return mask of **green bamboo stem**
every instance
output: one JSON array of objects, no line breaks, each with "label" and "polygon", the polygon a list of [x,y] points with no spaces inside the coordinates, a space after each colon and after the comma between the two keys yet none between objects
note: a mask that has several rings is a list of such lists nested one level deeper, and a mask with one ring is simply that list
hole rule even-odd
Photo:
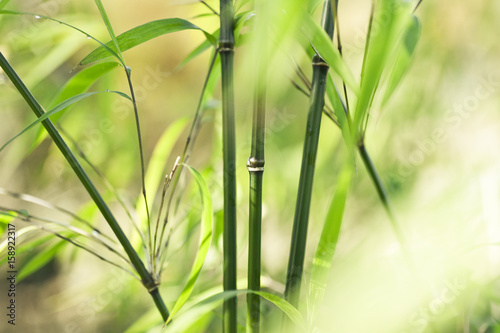
[{"label": "green bamboo stem", "polygon": [[[300,294],[300,284],[302,276],[305,254],[309,214],[316,158],[322,114],[325,102],[326,79],[329,68],[325,61],[317,54],[313,58],[313,75],[310,99],[310,103],[304,144],[302,162],[293,228],[285,292],[285,297],[292,305],[297,306]],[[332,11],[330,1],[325,1],[323,12],[322,24],[323,28],[331,38],[333,34],[334,25]]]},{"label": "green bamboo stem", "polygon": [[[262,212],[262,188],[265,159],[265,128],[267,72],[265,64],[262,60],[265,57],[267,49],[265,39],[255,46],[257,71],[255,84],[253,118],[252,133],[251,155],[247,162],[247,168],[249,172],[249,233],[248,268],[248,290],[260,291],[261,261],[261,234]],[[260,333],[260,297],[252,292],[247,295],[247,332],[256,333]],[[265,28],[264,22],[259,13],[258,18],[260,26]]]},{"label": "green bamboo stem", "polygon": [[[220,29],[219,52],[221,60],[222,115],[223,131],[223,199],[224,203],[223,234],[223,285],[224,291],[233,290],[237,289],[236,281],[237,279],[237,266],[236,253],[237,249],[236,240],[236,195],[235,150],[235,134],[234,101],[233,65],[234,57],[234,12],[232,0],[220,0]],[[223,320],[224,332],[229,333],[237,333],[237,299],[235,297],[224,301],[223,308]]]},{"label": "green bamboo stem", "polygon": [[[86,189],[110,227],[123,247],[132,264],[137,271],[143,284],[148,290],[154,301],[162,317],[165,321],[168,319],[169,313],[158,291],[158,286],[146,268],[135,250],[124,233],[111,211],[75,156],[50,120],[51,119],[47,119],[41,122],[55,143],[70,165],[82,184]],[[0,65],[37,117],[41,117],[44,113],[44,110],[0,51]]]}]

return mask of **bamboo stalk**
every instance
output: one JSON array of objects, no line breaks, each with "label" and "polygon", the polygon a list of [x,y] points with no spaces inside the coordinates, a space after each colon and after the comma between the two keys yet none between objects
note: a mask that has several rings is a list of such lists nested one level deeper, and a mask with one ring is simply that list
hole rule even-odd
[{"label": "bamboo stalk", "polygon": [[[224,291],[232,290],[236,290],[237,270],[236,252],[237,248],[236,241],[236,196],[235,151],[234,88],[233,78],[234,42],[234,12],[232,0],[220,0],[220,31],[219,50],[221,61],[222,114],[223,130],[223,198],[224,203],[223,234],[223,285]],[[237,329],[237,299],[235,297],[224,301],[223,308],[223,320],[224,332],[229,333],[236,333]]]},{"label": "bamboo stalk", "polygon": [[[297,306],[300,294],[300,284],[302,276],[306,245],[309,214],[315,165],[319,138],[319,134],[321,123],[321,118],[325,102],[326,78],[329,68],[325,61],[317,54],[313,58],[313,75],[309,110],[303,152],[302,162],[296,206],[293,228],[286,284],[285,297],[292,305]],[[323,12],[322,27],[332,39],[334,26],[331,3],[327,0],[324,5]]]},{"label": "bamboo stalk", "polygon": [[[260,291],[261,261],[261,234],[262,212],[262,188],[265,159],[265,127],[267,76],[266,64],[261,60],[266,57],[267,51],[266,39],[259,41],[258,45],[255,45],[257,71],[255,81],[254,102],[252,132],[251,155],[247,162],[247,168],[249,172],[249,233],[248,266],[248,290]],[[260,297],[252,292],[247,295],[247,332],[260,333]],[[261,16],[264,13],[258,13],[258,20],[259,28],[265,28],[265,23]]]},{"label": "bamboo stalk", "polygon": [[[163,319],[166,321],[169,317],[169,313],[158,291],[158,286],[150,274],[145,267],[142,261],[124,233],[111,211],[75,156],[50,120],[46,119],[41,122],[55,143],[70,165],[82,184],[86,189],[110,227],[123,247],[132,264],[137,271],[143,284],[148,290],[154,301]],[[41,117],[45,113],[42,107],[28,89],[7,60],[0,51],[0,65],[37,117]]]}]

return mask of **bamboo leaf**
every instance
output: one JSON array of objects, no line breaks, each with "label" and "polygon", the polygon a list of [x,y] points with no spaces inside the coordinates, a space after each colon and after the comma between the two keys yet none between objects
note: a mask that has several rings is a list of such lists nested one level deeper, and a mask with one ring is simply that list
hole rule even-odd
[{"label": "bamboo leaf", "polygon": [[19,133],[9,140],[0,148],[0,152],[8,145],[21,135],[23,134],[52,115],[63,110],[73,104],[81,100],[93,95],[101,93],[114,93],[119,95],[125,98],[130,99],[127,95],[121,92],[115,91],[101,91],[99,92],[92,92],[80,94],[72,97],[62,102],[55,107],[46,112],[40,117],[29,125]]},{"label": "bamboo leaf", "polygon": [[353,172],[353,168],[349,158],[345,164],[339,176],[337,188],[331,202],[327,213],[318,245],[313,261],[313,265],[311,274],[310,291],[310,303],[311,315],[309,316],[311,323],[314,323],[317,311],[316,309],[322,305],[325,289],[327,282],[326,280],[332,263],[341,229],[342,220],[348,193],[352,180]]},{"label": "bamboo leaf", "polygon": [[405,28],[409,18],[411,18],[411,11],[410,2],[399,0],[382,0],[377,2],[372,23],[363,61],[363,66],[361,76],[360,90],[354,116],[354,124],[355,128],[360,128],[367,117],[368,111],[378,87],[380,79],[383,73],[387,68],[388,58],[394,51],[397,40]]},{"label": "bamboo leaf", "polygon": [[382,105],[385,105],[391,96],[403,77],[405,75],[411,64],[415,49],[421,34],[421,24],[419,20],[416,16],[412,16],[407,28],[403,35],[395,53],[395,58],[393,67],[388,80],[388,85]]},{"label": "bamboo leaf", "polygon": [[305,331],[305,322],[303,317],[299,311],[291,304],[281,297],[270,293],[259,291],[250,291],[251,293],[255,293],[273,304],[277,307],[292,320],[293,323],[298,326]]},{"label": "bamboo leaf", "polygon": [[[113,43],[114,47],[114,51],[116,51],[122,64],[124,64],[124,62],[121,50],[115,34],[112,27],[111,23],[102,3],[101,0],[95,0],[95,2],[99,10],[101,16],[105,24]],[[107,46],[111,48],[111,44]]]},{"label": "bamboo leaf", "polygon": [[0,3],[0,9],[1,9],[7,5],[10,1],[11,0],[2,0]]},{"label": "bamboo leaf", "polygon": [[66,241],[60,239],[55,245],[49,246],[39,252],[25,263],[22,266],[17,277],[17,281],[19,282],[37,271],[42,268],[52,260],[67,243]]},{"label": "bamboo leaf", "polygon": [[345,107],[342,101],[334,83],[331,73],[327,78],[327,83],[326,90],[327,96],[333,108],[335,114],[338,120],[342,133],[345,142],[348,149],[352,151],[354,146],[353,146],[351,133]]},{"label": "bamboo leaf", "polygon": [[352,89],[353,92],[357,94],[359,89],[358,85],[352,73],[342,58],[337,48],[333,45],[332,41],[318,23],[316,23],[310,15],[304,15],[304,21],[303,32],[310,42],[317,53],[328,63],[332,70],[338,74],[344,81],[348,87]]},{"label": "bamboo leaf", "polygon": [[213,213],[211,197],[207,186],[201,174],[193,168],[187,165],[186,166],[192,174],[198,186],[202,203],[202,216],[201,221],[200,242],[198,251],[188,280],[182,292],[178,298],[171,312],[170,318],[173,318],[186,302],[192,293],[195,283],[199,275],[206,258],[210,246],[212,234]]},{"label": "bamboo leaf", "polygon": [[[96,64],[93,66],[85,68],[73,76],[58,92],[49,105],[49,108],[53,108],[58,104],[68,99],[73,96],[83,93],[88,90],[97,79],[120,65],[115,62],[105,62]],[[47,133],[43,128],[39,128],[33,147],[37,146],[47,137]],[[52,117],[51,118],[52,122],[57,122],[63,114],[65,112],[60,112]]]},{"label": "bamboo leaf", "polygon": [[[152,39],[163,35],[179,31],[188,30],[199,30],[203,32],[210,44],[214,45],[216,44],[216,40],[214,36],[186,20],[174,18],[153,21],[131,29],[116,37],[116,44],[113,40],[105,44],[109,48],[115,51],[119,48],[123,52]],[[85,57],[80,63],[82,65],[86,65],[99,60],[109,57],[110,55],[106,48],[102,46],[100,46]]]}]

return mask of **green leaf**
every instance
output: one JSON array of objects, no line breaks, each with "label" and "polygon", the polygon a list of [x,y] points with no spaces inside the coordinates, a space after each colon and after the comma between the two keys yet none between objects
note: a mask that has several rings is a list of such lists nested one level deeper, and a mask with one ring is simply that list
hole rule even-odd
[{"label": "green leaf", "polygon": [[349,123],[344,105],[340,98],[339,94],[332,77],[331,72],[330,72],[327,78],[326,94],[333,108],[335,114],[339,122],[343,137],[347,147],[349,151],[353,151],[354,147],[351,134]]},{"label": "green leaf", "polygon": [[419,19],[413,15],[408,25],[407,29],[404,33],[397,47],[393,63],[394,64],[388,80],[388,85],[382,104],[385,105],[391,96],[410,66],[417,44],[421,34],[421,25]]},{"label": "green leaf", "polygon": [[0,9],[1,9],[7,5],[10,1],[11,0],[2,0],[0,3]]},{"label": "green leaf", "polygon": [[0,148],[0,152],[9,144],[21,135],[38,124],[52,115],[63,110],[73,104],[83,99],[96,94],[103,93],[114,93],[119,95],[130,100],[130,98],[125,94],[121,92],[115,91],[101,91],[99,92],[92,92],[80,94],[72,97],[62,102],[55,107],[46,112],[40,117],[8,141]]},{"label": "green leaf", "polygon": [[[58,92],[49,105],[49,108],[52,108],[73,96],[83,93],[88,90],[97,79],[120,65],[115,62],[105,62],[96,64],[93,66],[85,68],[73,76]],[[33,148],[39,145],[46,137],[47,133],[43,128],[39,128],[37,135],[32,147]],[[65,112],[60,112],[50,118],[53,122],[57,122],[63,114]]]},{"label": "green leaf", "polygon": [[302,31],[311,43],[313,48],[328,64],[333,71],[338,74],[350,89],[357,95],[359,88],[352,73],[342,58],[338,50],[326,33],[314,19],[309,15],[304,15],[304,23]]},{"label": "green leaf", "polygon": [[244,294],[251,293],[256,294],[270,302],[276,306],[281,310],[298,326],[303,329],[305,329],[305,322],[299,311],[284,299],[278,296],[266,292],[247,290],[231,290],[218,293],[207,298],[197,303],[177,317],[175,320],[167,322],[167,332],[186,332],[186,329],[196,320],[207,313],[214,310],[218,306],[225,300]]},{"label": "green leaf", "polygon": [[327,282],[327,276],[331,267],[340,233],[344,210],[348,192],[352,181],[353,172],[353,168],[350,157],[345,164],[339,176],[337,188],[329,207],[313,262],[311,277],[309,296],[310,300],[309,304],[311,313],[309,317],[311,322],[315,322],[315,316],[317,313],[317,309],[322,303]]},{"label": "green leaf", "polygon": [[[175,18],[168,19],[163,19],[146,23],[125,32],[117,37],[116,41],[121,51],[125,51],[159,36],[179,31],[188,30],[199,30],[203,32],[210,43],[214,45],[216,44],[216,39],[212,35],[186,20]],[[105,47],[100,46],[84,58],[80,63],[82,65],[86,65],[99,60],[106,58],[110,56]],[[113,40],[105,44],[107,47],[115,51],[117,50],[117,45],[113,45]]]},{"label": "green leaf", "polygon": [[[95,2],[99,10],[101,16],[107,28],[112,41],[115,48],[113,50],[117,52],[121,63],[125,65],[123,57],[121,51],[122,51],[117,40],[117,38],[113,30],[111,23],[102,3],[101,0],[95,0]],[[109,45],[108,46],[109,48],[113,48]]]},{"label": "green leaf", "polygon": [[203,178],[200,173],[187,164],[186,166],[191,173],[198,186],[202,203],[202,216],[201,221],[200,242],[197,254],[187,282],[183,290],[171,311],[170,318],[173,318],[186,302],[190,296],[194,287],[194,285],[199,275],[206,258],[210,246],[212,235],[213,212],[211,199],[209,190]]},{"label": "green leaf", "polygon": [[303,330],[306,328],[303,316],[301,314],[295,307],[283,298],[273,294],[265,292],[259,291],[249,291],[256,294],[260,296],[268,301],[272,303],[276,306],[293,321],[294,324],[298,326]]},{"label": "green leaf", "polygon": [[[209,40],[205,40],[192,51],[184,59],[176,68],[176,70],[179,70],[196,57],[201,54],[208,49],[213,46],[211,42]],[[218,29],[212,34],[215,38],[219,38],[219,34],[220,30]]]},{"label": "green leaf", "polygon": [[354,121],[355,129],[363,131],[366,126],[365,121],[370,107],[379,84],[380,79],[383,73],[387,68],[389,55],[393,53],[398,39],[405,28],[409,18],[411,18],[411,3],[403,0],[382,0],[378,1],[374,13],[373,22],[368,39],[368,43],[363,62],[361,78],[360,90],[355,110]]},{"label": "green leaf", "polygon": [[34,273],[43,267],[51,261],[60,250],[68,243],[64,240],[59,240],[55,245],[49,246],[39,252],[25,263],[22,266],[17,277],[18,282],[19,282],[30,275]]},{"label": "green leaf", "polygon": [[182,315],[177,316],[176,320],[168,321],[166,331],[170,333],[178,332],[180,333],[186,332],[186,329],[190,326],[192,322],[196,320],[205,314],[213,310],[220,305],[223,301],[237,296],[249,292],[245,290],[230,290],[215,294],[197,303],[186,311],[181,314]]}]

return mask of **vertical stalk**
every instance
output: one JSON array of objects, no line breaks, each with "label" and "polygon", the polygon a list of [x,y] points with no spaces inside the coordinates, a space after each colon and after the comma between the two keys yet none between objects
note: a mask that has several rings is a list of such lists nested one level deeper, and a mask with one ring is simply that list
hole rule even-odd
[{"label": "vertical stalk", "polygon": [[[262,185],[265,160],[264,156],[265,144],[265,125],[266,91],[267,72],[265,62],[261,59],[266,59],[267,49],[265,36],[260,30],[259,41],[255,47],[256,67],[257,71],[255,81],[254,101],[252,134],[251,155],[247,162],[247,168],[249,172],[249,233],[248,268],[248,290],[260,291],[261,261],[261,233],[262,211]],[[251,293],[247,295],[247,332],[260,333],[260,299],[258,295]],[[265,28],[265,22],[261,17],[264,13],[258,13],[258,23],[259,27]]]},{"label": "vertical stalk", "polygon": [[[96,188],[73,153],[50,120],[51,119],[44,119],[42,124],[68,162],[78,178],[87,191],[123,247],[131,262],[141,278],[143,285],[147,288],[164,320],[168,319],[169,313],[158,291],[158,287],[156,283],[124,233],[113,214]],[[41,117],[44,113],[44,110],[20,78],[0,51],[0,65],[25,100],[37,117]]]},{"label": "vertical stalk", "polygon": [[[234,44],[234,13],[232,0],[220,0],[220,31],[219,50],[221,61],[222,114],[223,126],[223,199],[224,203],[223,234],[223,287],[225,291],[230,290],[236,290],[236,264],[236,189],[235,166],[235,142],[234,97],[233,72]],[[237,330],[237,300],[235,296],[223,302],[223,320],[224,332],[229,333],[235,333]]]},{"label": "vertical stalk", "polygon": [[[293,228],[285,292],[285,296],[292,305],[297,306],[300,294],[300,284],[302,276],[306,245],[309,213],[311,198],[315,166],[322,112],[324,107],[324,98],[325,94],[328,70],[329,68],[325,61],[317,54],[313,58],[313,71],[312,88],[310,96],[310,104],[304,144],[302,162]],[[334,26],[331,5],[330,1],[326,0],[323,9],[322,27],[332,39]]]}]

